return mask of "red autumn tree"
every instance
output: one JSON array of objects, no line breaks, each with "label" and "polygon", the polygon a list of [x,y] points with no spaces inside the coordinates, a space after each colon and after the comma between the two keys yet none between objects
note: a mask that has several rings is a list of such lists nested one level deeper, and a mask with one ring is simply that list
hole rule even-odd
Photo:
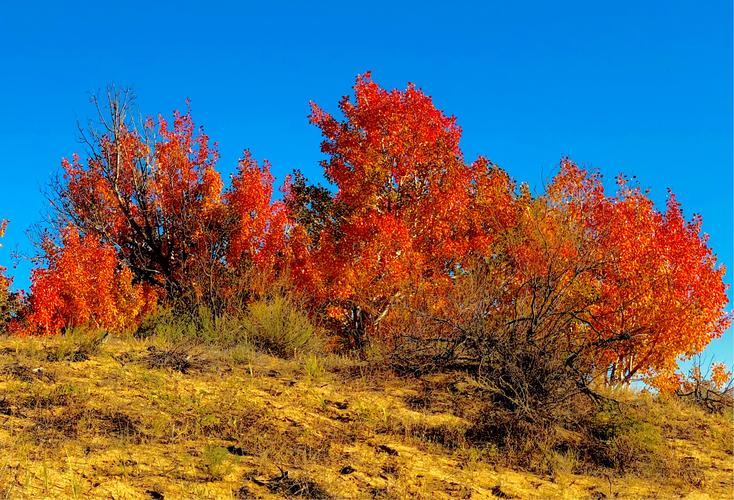
[{"label": "red autumn tree", "polygon": [[70,223],[85,233],[96,235],[119,250],[121,258],[127,263],[138,279],[161,286],[175,295],[184,293],[196,294],[201,284],[194,281],[195,268],[206,254],[217,254],[217,248],[212,248],[210,235],[217,232],[220,221],[222,181],[214,168],[217,152],[210,148],[208,137],[202,133],[197,134],[190,114],[175,114],[172,129],[162,117],[155,122],[149,118],[140,133],[126,117],[132,100],[129,96],[114,94],[110,96],[109,117],[100,115],[102,130],[91,129],[85,138],[90,154],[85,164],[77,157],[63,162],[64,181],[59,187],[59,205],[62,222]]},{"label": "red autumn tree", "polygon": [[[5,302],[10,284],[10,280],[5,276],[6,268],[0,265],[0,308]],[[0,238],[4,237],[8,222],[7,220],[0,220]]]},{"label": "red autumn tree", "polygon": [[[312,246],[310,258],[300,260],[310,271],[299,275],[302,282],[332,317],[336,317],[355,344],[362,345],[367,328],[383,320],[394,300],[416,287],[444,288],[469,254],[491,241],[496,229],[514,216],[511,208],[514,186],[506,174],[485,160],[467,165],[459,146],[461,131],[453,117],[447,116],[435,107],[430,98],[411,84],[405,91],[382,89],[366,74],[357,78],[354,103],[344,96],[339,106],[344,118],[342,122],[313,104],[311,122],[320,128],[325,139],[321,149],[329,158],[322,162],[326,177],[338,189],[332,200],[324,202],[323,191],[312,191],[318,206],[325,211],[312,226],[313,217],[296,218],[311,230]],[[294,210],[303,216],[303,199]]]},{"label": "red autumn tree", "polygon": [[68,227],[62,231],[62,243],[59,247],[47,239],[45,243],[47,266],[33,270],[31,278],[31,292],[28,312],[25,319],[26,325],[24,332],[32,334],[56,334],[70,327],[89,325],[117,332],[126,331],[136,327],[144,316],[155,309],[157,297],[155,289],[148,285],[134,285],[132,271],[118,260],[115,249],[109,245],[102,244],[97,236],[89,235],[82,236],[74,227]]},{"label": "red autumn tree", "polygon": [[[687,222],[672,194],[665,212],[657,210],[647,195],[623,181],[615,197],[605,194],[600,177],[566,161],[546,192],[534,198],[525,188],[520,193],[507,173],[484,158],[468,164],[459,148],[461,129],[413,84],[403,91],[381,89],[367,74],[356,79],[354,100],[344,96],[339,106],[343,118],[339,120],[314,104],[310,120],[323,132],[324,172],[336,191],[309,185],[299,173],[284,187],[284,203],[273,201],[273,178],[266,162],[261,166],[246,152],[227,190],[215,168],[218,155],[205,133],[195,127],[190,113],[175,113],[172,125],[161,117],[136,128],[127,115],[130,99],[112,94],[107,117],[85,137],[90,152],[84,163],[79,156],[64,162],[64,179],[58,187],[59,228],[69,225],[105,251],[116,252],[119,270],[129,269],[133,282],[161,287],[174,300],[190,305],[207,303],[220,312],[234,297],[245,301],[264,290],[248,281],[255,275],[270,283],[286,270],[319,315],[326,316],[351,344],[362,348],[367,335],[379,334],[388,342],[407,311],[422,309],[427,315],[443,316],[455,331],[467,332],[460,324],[464,307],[451,300],[459,283],[479,283],[472,274],[479,268],[496,290],[477,301],[482,321],[491,316],[493,330],[507,333],[507,338],[543,339],[543,349],[559,341],[576,360],[584,353],[585,365],[615,381],[629,382],[633,377],[670,370],[677,359],[697,352],[729,325],[723,273],[700,230],[700,217]],[[73,323],[103,316],[100,309],[92,315],[81,306],[49,308],[65,312]],[[76,274],[94,276],[95,270],[79,269]]]},{"label": "red autumn tree", "polygon": [[[268,161],[261,168],[248,151],[245,151],[244,158],[240,160],[237,173],[232,179],[232,184],[224,195],[227,216],[229,221],[226,261],[235,271],[251,269],[264,276],[266,282],[272,282],[287,265],[288,255],[286,240],[287,213],[283,202],[273,200],[273,179]],[[283,190],[288,190],[287,183]]]},{"label": "red autumn tree", "polygon": [[[17,297],[11,292],[10,288],[12,284],[11,278],[7,277],[6,274],[7,269],[0,265],[0,329],[4,328],[13,315],[17,305]],[[0,238],[4,237],[8,222],[7,220],[0,220]]]},{"label": "red autumn tree", "polygon": [[404,314],[390,325],[394,332],[403,333],[409,350],[398,353],[416,369],[457,359],[474,364],[478,373],[512,408],[549,405],[589,390],[593,380],[620,383],[670,372],[679,360],[699,352],[730,324],[730,316],[723,310],[727,302],[723,273],[700,231],[700,217],[687,222],[672,195],[665,211],[658,211],[646,194],[622,181],[615,197],[605,194],[599,174],[587,172],[564,160],[559,173],[542,195],[534,197],[524,188],[514,202],[516,219],[495,237],[489,252],[474,259],[454,275],[445,297],[429,295],[413,314]]},{"label": "red autumn tree", "polygon": [[266,164],[262,169],[246,154],[228,192],[224,193],[221,177],[215,168],[218,154],[207,135],[195,126],[190,113],[174,113],[172,126],[162,117],[148,120],[139,128],[127,117],[132,101],[130,94],[113,94],[109,95],[109,115],[100,114],[101,127],[93,128],[84,137],[90,153],[85,163],[76,155],[71,161],[64,161],[64,180],[57,185],[57,205],[61,224],[71,224],[86,234],[95,235],[106,245],[112,245],[138,281],[161,287],[167,292],[169,300],[191,304],[206,303],[217,309],[221,308],[227,294],[233,293],[232,283],[245,265],[275,265],[272,257],[283,248],[284,213],[271,202],[272,180]]},{"label": "red autumn tree", "polygon": [[680,357],[689,358],[702,350],[713,339],[719,337],[730,324],[731,316],[723,310],[727,303],[726,286],[723,280],[725,269],[717,264],[716,257],[707,244],[707,236],[701,233],[701,218],[695,215],[691,221],[685,220],[680,205],[673,194],[669,194],[666,210],[662,212],[655,209],[651,200],[637,188],[631,188],[620,178],[620,191],[598,215],[605,220],[602,243],[607,255],[602,284],[602,302],[594,313],[596,329],[611,332],[622,340],[607,355],[614,356],[610,378],[627,382],[639,374],[672,369]]},{"label": "red autumn tree", "polygon": [[[543,299],[556,305],[563,300],[571,301],[563,309],[574,317],[576,334],[582,336],[583,345],[595,351],[595,364],[606,370],[611,381],[628,383],[635,376],[670,370],[681,357],[689,357],[699,352],[714,338],[720,336],[730,323],[730,317],[724,310],[727,300],[722,267],[717,265],[715,257],[700,231],[701,217],[686,222],[676,198],[671,193],[665,212],[658,211],[647,195],[620,177],[618,194],[606,196],[599,175],[586,172],[569,161],[563,161],[560,172],[539,200],[544,206],[542,219],[535,218],[532,224],[538,237],[533,244],[525,239],[515,250],[518,275],[526,283],[553,283],[552,292]],[[530,227],[523,230],[526,235],[533,235]]]}]

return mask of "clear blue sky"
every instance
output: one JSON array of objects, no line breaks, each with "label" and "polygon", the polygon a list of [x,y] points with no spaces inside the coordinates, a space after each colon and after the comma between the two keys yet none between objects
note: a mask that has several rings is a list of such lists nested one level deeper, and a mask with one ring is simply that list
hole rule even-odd
[{"label": "clear blue sky", "polygon": [[[319,132],[307,123],[309,99],[333,111],[340,96],[349,93],[355,75],[369,69],[382,86],[403,87],[410,80],[429,93],[440,108],[456,116],[464,130],[463,147],[469,160],[481,152],[503,166],[517,179],[540,189],[565,154],[584,166],[600,168],[610,182],[619,171],[637,176],[661,204],[668,186],[676,192],[687,214],[699,212],[720,261],[733,270],[732,253],[732,9],[730,0],[685,1],[605,2],[384,2],[194,2],[4,2],[0,16],[0,152],[0,218],[11,219],[0,262],[9,263],[11,250],[29,251],[25,230],[40,219],[47,206],[40,192],[62,157],[78,150],[76,123],[94,115],[87,96],[111,83],[134,88],[143,113],[169,113],[190,98],[195,119],[220,146],[222,171],[231,172],[243,148],[251,148],[257,158],[269,158],[278,177],[298,167],[313,179],[319,178]],[[732,331],[709,349],[718,358],[732,362]],[[15,272],[17,286],[27,286],[28,265],[23,263]]]}]

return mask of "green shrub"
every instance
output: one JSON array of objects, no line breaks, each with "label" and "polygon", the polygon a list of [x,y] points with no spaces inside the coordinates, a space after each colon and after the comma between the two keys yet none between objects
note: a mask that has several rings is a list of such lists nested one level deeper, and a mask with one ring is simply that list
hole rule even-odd
[{"label": "green shrub", "polygon": [[642,420],[634,414],[631,408],[620,410],[608,410],[598,412],[590,423],[587,431],[589,439],[584,450],[587,460],[596,465],[611,468],[623,473],[631,472],[646,475],[662,473],[674,466],[673,459],[668,449],[659,427]]},{"label": "green shrub", "polygon": [[318,335],[317,328],[304,313],[285,297],[277,296],[270,300],[257,301],[249,305],[247,314],[244,319],[244,328],[249,342],[256,347],[278,356],[285,357],[290,357],[300,352],[313,352],[318,346]]},{"label": "green shrub", "polygon": [[556,474],[560,473],[568,475],[576,473],[579,468],[579,459],[576,451],[572,448],[561,451],[551,450],[548,457],[549,465],[550,469]]},{"label": "green shrub", "polygon": [[56,362],[61,361],[76,362],[88,360],[90,357],[99,352],[101,344],[107,339],[108,332],[96,329],[77,327],[67,330],[58,339],[53,339],[52,343],[45,348],[46,357],[48,361]]},{"label": "green shrub", "polygon": [[180,311],[172,308],[163,309],[145,319],[136,333],[137,338],[156,337],[177,344],[185,342],[192,344],[200,343],[217,345],[229,348],[235,348],[239,346],[251,346],[277,356],[291,357],[297,353],[309,353],[318,348],[318,329],[302,311],[288,299],[281,295],[268,300],[261,300],[251,303],[243,314],[213,314],[209,308],[201,306],[191,312]]},{"label": "green shrub", "polygon": [[611,459],[614,467],[624,473],[629,471],[642,472],[646,469],[660,470],[665,465],[666,447],[659,428],[644,422],[631,421],[620,430],[621,431],[608,442]]},{"label": "green shrub", "polygon": [[233,347],[247,342],[247,335],[246,326],[241,317],[234,314],[226,314],[215,315],[207,308],[201,306],[198,310],[198,315],[197,322],[201,339],[206,343],[212,343],[227,347]]},{"label": "green shrub", "polygon": [[253,355],[253,351],[251,347],[247,344],[241,344],[236,346],[235,346],[228,350],[229,359],[236,365],[249,365],[252,361]]},{"label": "green shrub", "polygon": [[175,343],[185,342],[211,344],[215,344],[227,347],[232,347],[247,341],[247,336],[242,320],[235,315],[226,314],[215,315],[206,307],[202,306],[191,312],[183,312],[168,308],[146,318],[135,335],[140,338],[145,338],[153,336]]},{"label": "green shrub", "polygon": [[175,342],[198,337],[197,328],[195,322],[189,317],[185,315],[176,314],[172,308],[161,308],[156,313],[145,318],[135,334],[136,337],[141,338],[157,337]]}]

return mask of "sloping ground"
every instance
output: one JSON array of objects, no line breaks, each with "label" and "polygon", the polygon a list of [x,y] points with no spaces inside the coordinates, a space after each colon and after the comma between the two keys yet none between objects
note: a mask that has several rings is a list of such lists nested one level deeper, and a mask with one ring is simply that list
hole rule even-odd
[{"label": "sloping ground", "polygon": [[654,480],[614,475],[583,476],[560,470],[548,478],[501,468],[497,450],[470,446],[463,437],[472,416],[481,409],[472,399],[472,382],[456,374],[417,379],[398,379],[366,373],[358,364],[336,358],[285,361],[242,349],[226,352],[205,352],[200,349],[169,349],[152,341],[110,338],[98,348],[78,349],[59,339],[0,339],[0,498],[258,498],[283,497],[328,498],[729,498],[733,493],[731,423],[683,405],[649,406],[651,420],[660,423],[667,441],[681,459],[690,460],[693,477]]}]

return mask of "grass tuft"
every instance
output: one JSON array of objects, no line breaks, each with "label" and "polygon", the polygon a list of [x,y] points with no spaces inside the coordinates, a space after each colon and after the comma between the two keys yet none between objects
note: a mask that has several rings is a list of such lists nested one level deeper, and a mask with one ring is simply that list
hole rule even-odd
[{"label": "grass tuft", "polygon": [[107,339],[109,332],[84,328],[74,328],[67,331],[49,346],[46,347],[46,360],[53,362],[79,362],[88,360],[100,351],[100,347]]}]

